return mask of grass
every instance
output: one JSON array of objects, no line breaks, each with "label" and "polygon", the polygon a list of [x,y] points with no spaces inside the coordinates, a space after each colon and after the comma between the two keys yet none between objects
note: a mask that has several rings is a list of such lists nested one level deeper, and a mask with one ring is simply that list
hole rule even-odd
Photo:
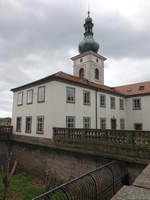
[{"label": "grass", "polygon": [[[19,174],[14,175],[9,186],[8,192],[9,194],[9,199],[12,200],[30,200],[35,197],[43,193],[44,189],[42,184],[41,184],[40,180],[36,179],[38,178],[33,176],[28,176],[28,175],[21,173],[17,173]],[[2,177],[0,173],[0,175],[0,200],[2,199],[3,190]],[[40,185],[39,183],[40,182]]]}]

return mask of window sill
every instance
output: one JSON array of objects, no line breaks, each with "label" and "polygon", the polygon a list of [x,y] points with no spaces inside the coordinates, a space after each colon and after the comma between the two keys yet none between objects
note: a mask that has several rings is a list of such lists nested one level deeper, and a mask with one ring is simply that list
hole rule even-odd
[{"label": "window sill", "polygon": [[26,134],[31,134],[31,132],[29,132],[25,131]]},{"label": "window sill", "polygon": [[32,105],[33,103],[34,102],[30,103],[26,103],[26,105]]},{"label": "window sill", "polygon": [[76,104],[75,103],[74,101],[66,101],[66,103],[72,104]]},{"label": "window sill", "polygon": [[91,106],[91,104],[89,103],[83,103],[83,105],[87,106]]},{"label": "window sill", "polygon": [[106,108],[106,106],[100,105],[100,108]]},{"label": "window sill", "polygon": [[41,135],[45,134],[43,133],[45,132],[36,132],[36,134]]},{"label": "window sill", "polygon": [[45,99],[44,101],[39,101],[36,103],[45,103]]}]

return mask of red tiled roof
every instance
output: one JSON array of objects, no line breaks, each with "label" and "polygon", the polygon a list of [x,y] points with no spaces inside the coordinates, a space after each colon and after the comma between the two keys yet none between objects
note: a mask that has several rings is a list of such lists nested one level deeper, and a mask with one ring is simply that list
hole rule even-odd
[{"label": "red tiled roof", "polygon": [[28,84],[12,89],[11,91],[17,91],[31,87],[48,82],[54,80],[60,80],[75,83],[73,84],[78,84],[87,87],[92,88],[96,90],[101,90],[109,93],[116,94],[124,96],[131,96],[145,94],[150,94],[150,81],[148,82],[139,83],[128,85],[121,86],[117,87],[110,87],[102,84],[98,84],[93,82],[91,82],[86,79],[82,79],[76,76],[71,75],[60,71],[54,74]]},{"label": "red tiled roof", "polygon": [[49,82],[53,80],[57,80],[66,81],[71,83],[72,81],[72,83],[81,85],[87,87],[97,90],[99,89],[100,90],[105,91],[111,93],[118,94],[118,92],[116,91],[114,91],[114,89],[105,85],[101,84],[97,84],[93,82],[91,82],[86,79],[80,79],[79,77],[68,74],[60,71],[61,72],[58,72],[54,74],[41,79],[30,83],[13,89],[10,90],[13,91],[13,92],[25,89],[31,87],[41,84],[43,84],[47,82]]},{"label": "red tiled roof", "polygon": [[127,85],[126,85],[115,87],[114,88],[115,91],[121,94],[128,96],[141,95],[150,94],[150,81],[146,81],[148,82],[143,82]]},{"label": "red tiled roof", "polygon": [[71,75],[63,72],[59,72],[54,75],[57,77],[62,78],[66,80],[81,84],[92,87],[96,89],[100,89],[105,90],[112,92],[114,92],[112,88],[108,86],[101,84],[97,84],[93,82],[91,82],[86,79],[82,79],[76,76]]}]

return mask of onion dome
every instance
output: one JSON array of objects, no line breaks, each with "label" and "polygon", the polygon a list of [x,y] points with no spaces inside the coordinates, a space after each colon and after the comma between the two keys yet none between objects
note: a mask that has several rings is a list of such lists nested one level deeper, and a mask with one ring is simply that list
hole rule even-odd
[{"label": "onion dome", "polygon": [[88,16],[85,20],[84,29],[85,27],[84,39],[80,42],[79,46],[79,50],[80,54],[88,51],[92,51],[96,53],[98,52],[99,48],[99,44],[94,40],[93,35],[92,29],[93,29],[94,24],[92,22],[92,18],[90,17],[90,13],[88,10]]}]

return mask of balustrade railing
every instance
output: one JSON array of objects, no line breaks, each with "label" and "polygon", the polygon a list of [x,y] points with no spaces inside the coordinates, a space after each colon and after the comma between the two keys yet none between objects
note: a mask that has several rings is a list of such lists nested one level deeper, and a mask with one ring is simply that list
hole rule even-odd
[{"label": "balustrade railing", "polygon": [[128,173],[126,165],[124,163],[116,162],[118,161],[114,161],[107,164],[89,172],[85,174],[84,174],[77,178],[68,182],[49,191],[33,199],[34,200],[110,200],[113,196],[123,185],[128,184]]},{"label": "balustrade railing", "polygon": [[13,127],[11,126],[0,126],[0,135],[5,135],[3,134],[11,135],[12,133]]},{"label": "balustrade railing", "polygon": [[138,145],[145,146],[149,146],[150,144],[150,131],[144,131],[116,130],[104,129],[106,130],[98,129],[80,129],[76,128],[72,129],[64,128],[55,128],[57,127],[53,128],[53,138],[55,142],[63,142],[77,144],[99,144],[103,143],[129,145],[135,145],[140,146]]}]

